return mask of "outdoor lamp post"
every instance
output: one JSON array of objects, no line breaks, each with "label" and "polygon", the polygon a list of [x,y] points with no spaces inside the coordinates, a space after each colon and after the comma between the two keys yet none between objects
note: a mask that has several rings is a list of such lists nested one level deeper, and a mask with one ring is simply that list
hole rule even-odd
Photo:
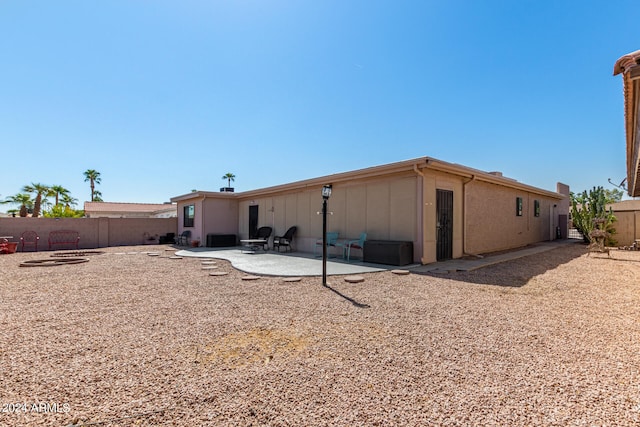
[{"label": "outdoor lamp post", "polygon": [[327,201],[331,195],[332,191],[332,184],[323,185],[322,189],[323,205],[322,209],[323,233],[322,241],[323,245],[322,261],[323,273],[322,277],[322,281],[323,287],[327,285],[326,277],[327,275],[326,269],[327,253],[327,244],[326,240],[327,228]]}]

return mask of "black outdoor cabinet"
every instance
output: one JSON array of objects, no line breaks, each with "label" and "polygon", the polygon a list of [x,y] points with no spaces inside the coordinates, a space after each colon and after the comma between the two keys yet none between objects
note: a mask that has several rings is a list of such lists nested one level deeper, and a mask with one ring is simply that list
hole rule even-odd
[{"label": "black outdoor cabinet", "polygon": [[364,241],[363,257],[363,261],[373,263],[393,265],[401,266],[413,263],[413,243],[409,241],[368,240]]},{"label": "black outdoor cabinet", "polygon": [[206,247],[232,247],[237,245],[237,240],[235,234],[207,234]]}]

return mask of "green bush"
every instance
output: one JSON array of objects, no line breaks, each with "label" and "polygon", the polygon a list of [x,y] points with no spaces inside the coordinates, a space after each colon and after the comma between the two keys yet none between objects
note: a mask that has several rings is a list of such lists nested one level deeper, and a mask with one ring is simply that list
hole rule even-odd
[{"label": "green bush", "polygon": [[600,186],[594,188],[588,192],[586,190],[579,194],[570,193],[571,209],[571,214],[574,227],[581,232],[586,243],[591,243],[591,239],[589,235],[595,228],[595,221],[598,219],[604,219],[603,224],[600,228],[607,232],[607,238],[605,242],[606,246],[615,246],[617,242],[612,238],[616,231],[612,224],[617,220],[611,209],[606,210],[606,204],[611,203],[604,188]]},{"label": "green bush", "polygon": [[75,210],[67,206],[59,204],[53,206],[48,210],[44,212],[44,217],[55,218],[67,217],[68,218],[78,218],[84,216],[84,210]]}]

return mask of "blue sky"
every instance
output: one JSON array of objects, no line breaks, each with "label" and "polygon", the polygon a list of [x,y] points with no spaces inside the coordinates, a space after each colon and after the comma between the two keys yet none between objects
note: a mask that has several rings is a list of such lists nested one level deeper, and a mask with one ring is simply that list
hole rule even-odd
[{"label": "blue sky", "polygon": [[92,168],[102,173],[99,188],[106,202],[163,202],[194,189],[216,191],[227,183],[220,178],[227,172],[234,173],[237,192],[424,156],[429,156],[487,171],[497,170],[516,180],[552,191],[559,180],[577,191],[622,180],[626,175],[622,80],[612,76],[613,64],[622,55],[638,49],[638,2],[530,1],[253,0],[197,1],[0,1],[0,157],[4,169],[0,183],[0,199],[18,193],[22,186],[31,182],[66,186],[81,204],[91,196],[82,172]]}]

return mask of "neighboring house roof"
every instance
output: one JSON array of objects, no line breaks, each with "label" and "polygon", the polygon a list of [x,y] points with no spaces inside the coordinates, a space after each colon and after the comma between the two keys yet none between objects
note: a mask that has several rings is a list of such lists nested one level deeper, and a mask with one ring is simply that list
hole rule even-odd
[{"label": "neighboring house roof", "polygon": [[165,212],[177,211],[176,205],[170,204],[131,203],[103,202],[84,202],[84,208],[85,214],[89,216],[97,214],[117,214],[128,213],[142,215],[146,214],[150,216]]},{"label": "neighboring house roof", "polygon": [[456,164],[444,162],[430,157],[421,157],[419,158],[346,172],[260,189],[243,192],[233,193],[198,191],[171,198],[172,202],[201,198],[213,197],[220,198],[240,198],[257,197],[272,194],[299,190],[310,187],[317,187],[330,183],[334,184],[359,179],[380,176],[392,173],[412,171],[420,175],[422,170],[436,170],[472,179],[491,183],[525,191],[550,197],[560,200],[567,196],[521,183],[513,179],[504,177],[498,172],[486,172]]},{"label": "neighboring house roof", "polygon": [[613,75],[622,74],[623,80],[624,104],[624,112],[626,139],[627,175],[628,194],[633,197],[640,196],[640,148],[639,131],[640,125],[638,113],[640,98],[640,50],[639,50],[623,56],[617,60],[614,66]]}]

